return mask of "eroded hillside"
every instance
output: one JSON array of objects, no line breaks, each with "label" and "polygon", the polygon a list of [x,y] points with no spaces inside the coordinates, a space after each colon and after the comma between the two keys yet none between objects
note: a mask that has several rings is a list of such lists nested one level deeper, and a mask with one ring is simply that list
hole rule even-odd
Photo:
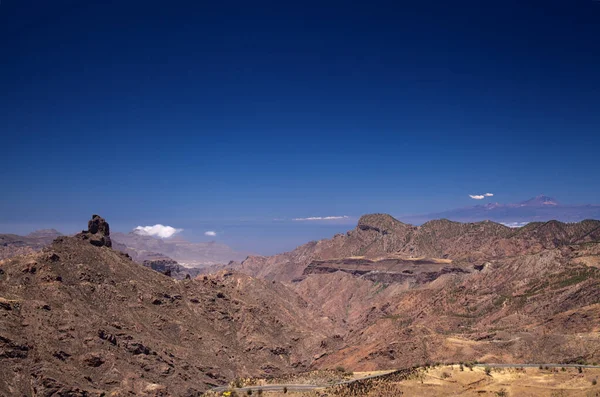
[{"label": "eroded hillside", "polygon": [[105,236],[92,233],[60,238],[40,253],[17,257],[0,262],[0,391],[0,395],[99,395],[109,392],[119,395],[197,395],[208,387],[238,376],[279,374],[308,368],[330,328],[330,321],[320,318],[312,308],[296,294],[283,285],[228,272],[192,280],[178,281],[135,263],[128,256],[105,246]]}]

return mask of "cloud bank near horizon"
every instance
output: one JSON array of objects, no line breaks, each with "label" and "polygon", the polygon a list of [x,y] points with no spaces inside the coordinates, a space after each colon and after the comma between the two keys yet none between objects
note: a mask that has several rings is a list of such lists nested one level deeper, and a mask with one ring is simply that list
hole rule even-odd
[{"label": "cloud bank near horizon", "polygon": [[334,216],[316,217],[298,218],[294,218],[291,220],[296,221],[310,221],[329,220],[337,220],[350,218],[349,217],[345,215],[343,216]]},{"label": "cloud bank near horizon", "polygon": [[153,226],[137,226],[134,230],[135,233],[142,235],[163,238],[169,238],[184,230],[177,228],[160,224],[157,224]]},{"label": "cloud bank near horizon", "polygon": [[215,231],[207,231],[203,234],[206,236],[215,237],[217,234],[217,232]]}]

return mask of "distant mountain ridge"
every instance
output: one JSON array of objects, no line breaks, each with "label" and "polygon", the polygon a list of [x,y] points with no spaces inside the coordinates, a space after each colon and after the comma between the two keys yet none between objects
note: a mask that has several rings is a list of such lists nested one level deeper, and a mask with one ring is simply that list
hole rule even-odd
[{"label": "distant mountain ridge", "polygon": [[[191,267],[197,267],[226,264],[233,260],[240,261],[246,258],[250,254],[236,251],[227,245],[219,242],[190,242],[179,236],[166,239],[143,235],[133,232],[128,233],[112,232],[111,236],[114,248],[128,254],[136,261],[141,263],[147,260],[154,260],[158,257],[175,260],[181,265]],[[17,255],[33,253],[52,243],[52,240],[64,235],[55,229],[43,229],[32,232],[25,236],[13,234],[0,234],[0,259],[7,258]]]},{"label": "distant mountain ridge", "polygon": [[54,239],[63,235],[55,229],[45,229],[41,230],[35,231],[25,236],[15,235],[17,234],[0,234],[0,259],[2,259],[14,256],[32,253],[40,250],[45,246],[50,244]]},{"label": "distant mountain ridge", "polygon": [[469,263],[482,262],[496,258],[536,253],[546,249],[552,249],[569,244],[600,240],[600,221],[592,220],[585,220],[578,223],[565,223],[557,221],[533,222],[519,228],[513,228],[491,221],[484,221],[472,223],[463,223],[442,219],[429,221],[419,226],[406,224],[386,214],[371,214],[360,217],[356,228],[344,234],[338,234],[331,238],[305,244],[290,252],[268,257],[260,256],[251,256],[239,264],[231,267],[254,276],[281,281],[291,281],[301,278],[306,268],[315,260],[329,260],[341,258],[362,257],[369,259],[378,259],[392,255],[407,258],[440,258]]},{"label": "distant mountain ridge", "polygon": [[473,222],[485,220],[489,220],[501,223],[513,224],[521,224],[525,222],[530,222],[556,220],[564,222],[578,222],[587,219],[600,219],[600,205],[564,205],[554,198],[544,195],[539,195],[530,199],[516,203],[501,204],[497,202],[449,210],[435,213],[407,216],[402,217],[403,221],[415,224],[421,224],[430,220],[443,218],[461,222]]},{"label": "distant mountain ridge", "polygon": [[134,232],[126,233],[116,232],[110,235],[117,244],[116,248],[128,253],[137,261],[141,262],[148,259],[152,259],[157,253],[161,254],[170,258],[185,266],[192,267],[198,267],[219,264],[224,264],[234,260],[242,260],[248,256],[248,253],[239,252],[234,250],[225,244],[215,241],[207,242],[190,242],[178,236],[166,239],[143,235]]}]

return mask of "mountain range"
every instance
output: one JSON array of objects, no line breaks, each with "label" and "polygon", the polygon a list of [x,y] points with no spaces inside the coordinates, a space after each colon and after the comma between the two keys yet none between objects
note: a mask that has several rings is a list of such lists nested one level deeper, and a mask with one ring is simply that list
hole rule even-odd
[{"label": "mountain range", "polygon": [[403,216],[403,221],[415,224],[420,224],[433,219],[448,219],[461,222],[475,222],[485,220],[491,220],[513,226],[521,226],[529,222],[556,220],[567,222],[577,222],[587,219],[600,219],[600,205],[565,205],[553,198],[544,195],[540,195],[522,202],[505,204],[497,203],[490,203],[483,205],[478,205],[439,212],[419,215]]},{"label": "mountain range", "polygon": [[242,260],[250,253],[239,252],[234,250],[225,244],[214,241],[208,242],[190,242],[178,236],[167,238],[159,238],[140,234],[133,231],[128,233],[114,233],[111,235],[113,240],[120,245],[121,250],[131,255],[136,261],[142,261],[156,257],[157,253],[163,256],[170,258],[187,267],[202,267],[211,265],[227,263],[233,260]]},{"label": "mountain range", "polygon": [[120,250],[103,219],[94,216],[86,231],[74,236],[61,236],[40,251],[0,260],[0,386],[0,395],[42,395],[99,396],[103,395],[196,396],[211,387],[245,376],[267,377],[342,366],[353,371],[411,367],[440,362],[546,363],[598,362],[600,358],[600,221],[588,220],[576,223],[534,222],[516,229],[494,222],[460,223],[444,219],[431,221],[419,226],[408,225],[384,213],[361,216],[355,229],[323,240],[308,243],[289,252],[272,256],[251,256],[240,262],[230,262],[225,270],[179,281],[137,263]]},{"label": "mountain range", "polygon": [[[134,231],[127,233],[111,233],[112,242],[117,249],[128,254],[136,261],[141,263],[147,261],[150,266],[154,262],[175,261],[174,265],[184,268],[199,268],[219,264],[226,264],[233,260],[243,260],[249,253],[239,252],[222,243],[216,242],[191,242],[177,236],[169,238],[161,238],[140,234]],[[33,253],[48,245],[56,238],[64,234],[54,229],[46,229],[33,232],[25,236],[21,236],[13,234],[0,234],[0,259],[22,254]]]}]

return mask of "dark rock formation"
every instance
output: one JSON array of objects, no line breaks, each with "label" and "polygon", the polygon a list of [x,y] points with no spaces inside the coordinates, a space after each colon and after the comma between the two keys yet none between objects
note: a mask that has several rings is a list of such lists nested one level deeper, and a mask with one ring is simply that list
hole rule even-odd
[{"label": "dark rock formation", "polygon": [[110,237],[110,232],[109,225],[103,218],[98,215],[93,215],[91,220],[88,223],[88,231],[83,231],[76,236],[76,237],[84,240],[88,240],[93,245],[101,247],[104,246],[108,247],[112,247],[112,243]]}]

